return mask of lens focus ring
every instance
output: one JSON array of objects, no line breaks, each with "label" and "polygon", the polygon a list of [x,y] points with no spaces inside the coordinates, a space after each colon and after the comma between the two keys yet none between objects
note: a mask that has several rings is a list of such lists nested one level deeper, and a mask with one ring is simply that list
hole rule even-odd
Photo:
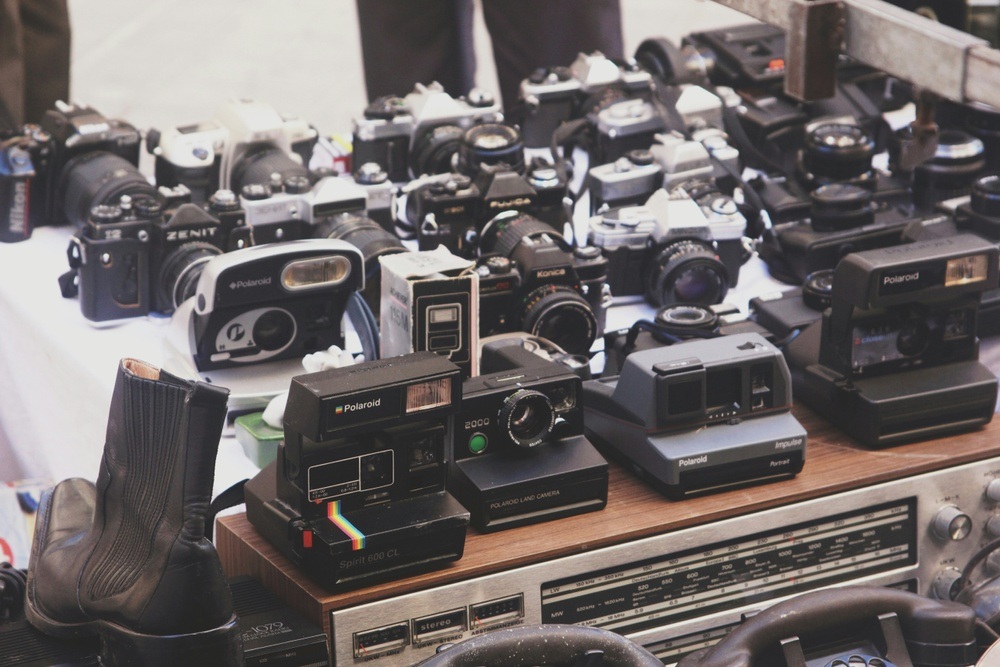
[{"label": "lens focus ring", "polygon": [[531,448],[546,441],[555,423],[555,413],[547,396],[537,391],[524,389],[520,389],[506,398],[501,407],[498,418],[499,424],[507,433],[513,443],[520,447]]}]

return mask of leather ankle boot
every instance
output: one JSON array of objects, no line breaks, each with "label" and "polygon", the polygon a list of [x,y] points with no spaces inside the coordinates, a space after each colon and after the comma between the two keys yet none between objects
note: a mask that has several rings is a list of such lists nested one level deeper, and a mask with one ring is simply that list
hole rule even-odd
[{"label": "leather ankle boot", "polygon": [[30,622],[42,632],[57,636],[101,633],[101,654],[104,665],[242,665],[242,648],[231,596],[214,545],[205,538],[205,521],[213,484],[215,459],[226,412],[228,391],[202,383],[191,383],[130,358],[120,363],[109,416],[104,453],[96,486],[85,479],[66,479],[45,495],[39,508],[29,570],[26,613]]}]

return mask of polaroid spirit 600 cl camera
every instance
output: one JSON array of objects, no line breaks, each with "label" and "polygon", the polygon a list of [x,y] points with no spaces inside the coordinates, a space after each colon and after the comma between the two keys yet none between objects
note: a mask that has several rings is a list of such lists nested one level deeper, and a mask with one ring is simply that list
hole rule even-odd
[{"label": "polaroid spirit 600 cl camera", "polygon": [[792,477],[803,468],[806,432],[791,413],[791,379],[781,352],[756,332],[686,342],[632,353],[626,358],[620,376],[584,382],[585,433],[605,452],[620,459],[663,494],[675,499],[734,486]]},{"label": "polaroid spirit 600 cl camera", "polygon": [[851,254],[840,261],[834,273],[830,308],[824,312],[823,319],[804,330],[786,349],[798,397],[865,445],[881,446],[971,429],[991,421],[997,397],[997,377],[978,361],[977,322],[981,292],[998,287],[998,246],[972,234],[961,235]]},{"label": "polaroid spirit 600 cl camera", "polygon": [[461,402],[462,384],[460,369],[440,355],[426,351],[295,377],[291,384],[284,420],[284,442],[279,446],[277,459],[246,485],[247,518],[267,539],[317,581],[332,590],[394,578],[461,558],[469,515],[445,489],[447,457],[451,449],[455,417]]}]

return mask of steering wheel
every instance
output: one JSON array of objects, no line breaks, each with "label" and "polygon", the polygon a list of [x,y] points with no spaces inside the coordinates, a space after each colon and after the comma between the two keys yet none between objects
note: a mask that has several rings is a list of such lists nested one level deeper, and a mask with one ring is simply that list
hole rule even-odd
[{"label": "steering wheel", "polygon": [[507,667],[529,667],[537,665],[553,665],[595,667],[602,664],[614,667],[662,667],[663,663],[648,651],[625,637],[602,629],[575,625],[549,624],[523,626],[501,629],[474,637],[449,647],[420,663],[418,667],[474,667],[500,665]]}]

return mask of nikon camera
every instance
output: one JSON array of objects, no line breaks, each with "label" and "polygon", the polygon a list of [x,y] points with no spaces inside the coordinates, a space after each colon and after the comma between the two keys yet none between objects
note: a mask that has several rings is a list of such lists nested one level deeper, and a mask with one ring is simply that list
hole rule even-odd
[{"label": "nikon camera", "polygon": [[279,446],[277,459],[246,485],[247,518],[278,549],[323,586],[334,591],[404,576],[461,558],[470,514],[445,490],[446,470],[462,393],[461,370],[440,355],[427,351],[299,376],[292,379],[284,420],[284,442]]},{"label": "nikon camera", "polygon": [[22,127],[20,132],[9,135],[0,133],[0,241],[9,243],[22,241],[30,237],[34,227],[45,224],[44,213],[45,203],[41,195],[44,191],[39,177],[45,175],[52,149],[52,138],[38,126],[29,124]]}]

